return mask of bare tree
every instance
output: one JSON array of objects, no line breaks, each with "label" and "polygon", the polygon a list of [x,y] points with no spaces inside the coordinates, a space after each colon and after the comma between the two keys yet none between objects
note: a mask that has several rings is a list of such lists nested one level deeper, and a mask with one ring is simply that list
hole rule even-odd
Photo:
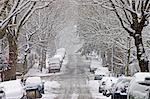
[{"label": "bare tree", "polygon": [[41,9],[48,6],[52,1],[49,2],[43,6],[36,6],[37,1],[25,0],[16,0],[12,1],[8,0],[4,0],[1,12],[0,12],[3,17],[2,18],[0,25],[0,29],[1,39],[6,33],[9,46],[9,59],[11,62],[10,66],[11,68],[10,70],[6,71],[4,75],[5,75],[5,80],[16,79],[16,68],[18,52],[17,53],[18,49],[17,42],[21,27],[22,27],[33,13],[35,11],[39,9]]},{"label": "bare tree", "polygon": [[[150,1],[148,0],[111,0],[107,1],[110,2],[112,8],[109,8],[113,11],[114,11],[122,26],[129,34],[130,36],[134,38],[134,40],[137,52],[137,58],[139,62],[139,67],[140,65],[141,72],[147,72],[149,71],[148,66],[148,61],[147,56],[145,52],[143,41],[143,36],[142,38],[143,32],[143,28],[147,26],[148,26],[149,22],[150,12]],[[105,3],[101,3],[103,7],[104,4]]]},{"label": "bare tree", "polygon": [[[57,32],[61,30],[65,25],[66,18],[66,14],[65,12],[68,7],[68,5],[64,3],[64,0],[60,0],[53,3],[48,7],[35,11],[26,24],[25,26],[24,24],[24,29],[21,31],[25,34],[24,35],[20,35],[21,38],[25,38],[25,40],[21,41],[22,39],[19,40],[23,43],[21,43],[19,44],[23,47],[19,50],[25,49],[24,51],[20,52],[24,57],[24,69],[26,73],[27,71],[27,61],[28,63],[27,56],[29,55],[28,51],[34,50],[35,52],[35,49],[39,49],[37,51],[39,58],[39,68],[42,72],[42,68],[46,68],[46,56],[51,50],[48,49],[52,49],[52,51],[54,47],[52,48],[50,47],[53,41],[54,42],[56,40]],[[22,36],[24,37],[21,37]]]}]

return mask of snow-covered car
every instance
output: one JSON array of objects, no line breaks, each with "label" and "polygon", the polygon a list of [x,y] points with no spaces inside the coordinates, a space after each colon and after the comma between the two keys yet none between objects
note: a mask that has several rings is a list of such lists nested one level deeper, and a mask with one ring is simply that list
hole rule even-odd
[{"label": "snow-covered car", "polygon": [[118,78],[114,77],[108,77],[106,81],[105,80],[105,84],[103,88],[103,92],[102,92],[104,96],[105,96],[109,97],[111,94],[112,85],[113,85],[117,82]]},{"label": "snow-covered car", "polygon": [[40,77],[28,77],[25,82],[25,88],[27,93],[27,97],[32,97],[28,95],[31,93],[32,91],[32,93],[37,92],[35,93],[39,95],[36,97],[35,95],[36,98],[40,98],[43,96],[40,94],[44,94],[44,82],[42,81]]},{"label": "snow-covered car", "polygon": [[49,72],[49,73],[58,71],[59,72],[61,67],[61,63],[59,58],[53,58],[55,57],[51,58],[48,62],[48,67],[47,68]]},{"label": "snow-covered car", "polygon": [[127,99],[150,99],[150,73],[148,72],[139,72],[135,74],[134,75],[131,81],[130,82],[128,89]]},{"label": "snow-covered car", "polygon": [[127,90],[130,82],[132,78],[133,77],[119,77],[117,83],[113,85],[115,86],[112,87],[111,98],[112,99],[127,99]]},{"label": "snow-covered car", "polygon": [[22,84],[20,79],[16,80],[14,80],[2,82],[0,84],[0,99],[22,99],[26,98],[26,92],[24,88],[23,84]]},{"label": "snow-covered car", "polygon": [[95,60],[91,60],[90,67],[90,72],[94,73],[94,72],[97,68],[102,67],[101,63],[99,61]]},{"label": "snow-covered car", "polygon": [[94,80],[101,80],[103,77],[108,76],[109,76],[109,72],[107,67],[99,67],[101,68],[97,68],[94,72],[95,75]]},{"label": "snow-covered car", "polygon": [[104,91],[104,87],[106,84],[106,80],[110,77],[104,77],[100,80],[99,85],[99,93],[102,93]]},{"label": "snow-covered car", "polygon": [[54,58],[58,58],[60,61],[61,66],[63,61],[63,57],[64,56],[57,54],[52,57]]}]

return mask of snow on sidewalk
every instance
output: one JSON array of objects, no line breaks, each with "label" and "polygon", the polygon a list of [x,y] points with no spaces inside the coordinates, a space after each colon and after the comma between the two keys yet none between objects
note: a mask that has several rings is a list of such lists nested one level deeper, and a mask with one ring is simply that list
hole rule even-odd
[{"label": "snow on sidewalk", "polygon": [[34,65],[28,72],[25,76],[48,76],[53,75],[49,73],[48,75],[47,70],[48,69],[42,69],[42,73],[38,67],[39,63],[38,62],[34,64]]},{"label": "snow on sidewalk", "polygon": [[[43,68],[41,73],[40,69],[38,68],[39,66],[39,62],[37,61],[34,65],[28,72],[25,76],[28,76],[26,77],[31,76],[41,76],[39,77],[44,76],[48,76],[55,75],[52,73],[48,73],[48,70]],[[68,56],[66,55],[65,59],[63,61],[61,70],[63,69],[64,71],[65,67],[65,66],[68,62]],[[54,74],[56,75],[60,75],[62,72],[61,71],[56,73]],[[48,61],[46,61],[46,65],[48,65]],[[47,58],[46,60],[48,60]]]},{"label": "snow on sidewalk", "polygon": [[90,80],[88,83],[89,89],[90,87],[90,91],[91,93],[93,98],[96,99],[110,99],[110,97],[103,96],[101,92],[100,94],[98,90],[99,90],[99,84],[98,80]]}]

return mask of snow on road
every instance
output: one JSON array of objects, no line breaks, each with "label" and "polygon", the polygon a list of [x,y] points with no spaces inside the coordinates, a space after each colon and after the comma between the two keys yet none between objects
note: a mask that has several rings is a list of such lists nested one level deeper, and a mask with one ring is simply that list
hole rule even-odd
[{"label": "snow on road", "polygon": [[36,64],[28,73],[28,76],[40,76],[45,82],[45,95],[44,93],[42,99],[111,99],[107,97],[106,97],[99,93],[98,92],[98,85],[99,87],[98,81],[91,80],[94,79],[94,75],[89,72],[89,66],[85,60],[79,55],[68,55],[70,56],[66,57],[63,63],[60,73],[46,73],[45,70],[41,73],[38,69]]},{"label": "snow on road", "polygon": [[43,94],[42,99],[53,99],[57,97],[57,94],[54,94],[53,91],[60,88],[60,84],[56,81],[47,81],[47,83],[46,81],[44,85],[45,89],[44,90],[45,94]]},{"label": "snow on road", "polygon": [[99,89],[97,88],[99,88],[99,84],[98,80],[90,80],[88,84],[89,86],[90,91],[92,95],[93,99],[110,99],[110,97],[103,96],[102,93],[99,93]]}]

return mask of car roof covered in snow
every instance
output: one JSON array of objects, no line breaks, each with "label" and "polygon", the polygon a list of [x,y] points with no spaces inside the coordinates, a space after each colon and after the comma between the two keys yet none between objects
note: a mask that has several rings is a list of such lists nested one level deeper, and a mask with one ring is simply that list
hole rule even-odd
[{"label": "car roof covered in snow", "polygon": [[135,76],[132,76],[136,78],[135,79],[136,82],[141,81],[145,81],[145,78],[148,78],[146,77],[150,78],[150,73],[148,72],[139,72],[133,75]]},{"label": "car roof covered in snow", "polygon": [[63,56],[58,54],[57,54],[52,57],[54,58],[59,58],[61,61],[63,58]]},{"label": "car roof covered in snow", "polygon": [[108,75],[109,73],[109,71],[107,67],[102,67],[100,68],[99,68],[95,71],[95,75]]},{"label": "car roof covered in snow", "polygon": [[21,83],[21,81],[19,78],[18,80],[14,80],[2,82],[0,84],[0,89],[1,87],[4,91],[6,96],[6,99],[21,99],[19,98],[23,97],[23,93],[24,91],[23,87]]},{"label": "car roof covered in snow", "polygon": [[42,82],[42,81],[40,77],[28,77],[26,80],[26,84],[41,84]]}]

